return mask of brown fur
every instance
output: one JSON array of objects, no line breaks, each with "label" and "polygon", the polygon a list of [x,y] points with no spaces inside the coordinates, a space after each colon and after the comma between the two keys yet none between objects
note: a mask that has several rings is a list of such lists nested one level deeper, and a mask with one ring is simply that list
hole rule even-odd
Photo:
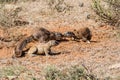
[{"label": "brown fur", "polygon": [[81,28],[77,30],[75,28],[74,31],[73,31],[77,39],[81,39],[85,42],[88,41],[89,43],[92,37],[92,34],[89,28],[87,27],[83,27],[85,28]]},{"label": "brown fur", "polygon": [[17,45],[14,50],[14,56],[17,57],[21,57],[23,54],[23,50],[26,46],[27,44],[33,40],[37,40],[41,42],[42,42],[46,41],[49,37],[50,33],[49,31],[43,28],[39,28],[39,30],[38,28],[36,32],[35,32],[30,36],[20,41]]},{"label": "brown fur", "polygon": [[19,43],[17,45],[14,50],[14,56],[17,57],[21,57],[22,55],[22,49],[23,49],[26,44],[27,46],[27,42],[28,41],[24,40]]},{"label": "brown fur", "polygon": [[34,40],[38,40],[39,42],[43,42],[48,41],[50,35],[50,31],[46,30],[48,29],[42,28],[37,29],[39,30],[35,30],[35,32],[30,36],[32,36]]},{"label": "brown fur", "polygon": [[64,39],[66,39],[70,38],[70,40],[75,40],[76,38],[75,34],[73,32],[69,31],[65,32],[64,31],[63,37],[64,35]]},{"label": "brown fur", "polygon": [[36,30],[36,32],[32,34],[34,40],[38,40],[40,42],[46,42],[50,40],[61,40],[63,36],[61,33],[57,32],[51,32],[44,28],[40,28],[40,30],[39,28],[37,32]]},{"label": "brown fur", "polygon": [[48,42],[50,40],[61,40],[62,38],[62,34],[57,32],[51,32],[44,28],[40,28],[35,31],[37,32],[35,32],[30,36],[24,39],[18,43],[14,50],[15,56],[17,57],[21,57],[23,54],[23,50],[26,46],[27,44],[33,40],[39,41],[40,43],[43,42]]},{"label": "brown fur", "polygon": [[58,32],[51,32],[50,35],[49,39],[52,40],[62,40],[63,38],[63,37],[62,33]]},{"label": "brown fur", "polygon": [[17,45],[14,50],[14,56],[17,57],[21,57],[23,54],[23,49],[30,41],[31,43],[32,37],[31,35],[30,37],[28,37],[20,41]]},{"label": "brown fur", "polygon": [[58,45],[58,42],[54,40],[52,40],[46,43],[39,43],[34,46],[31,47],[28,52],[28,55],[37,54],[41,55],[39,54],[45,54],[47,57],[51,52],[51,47]]}]

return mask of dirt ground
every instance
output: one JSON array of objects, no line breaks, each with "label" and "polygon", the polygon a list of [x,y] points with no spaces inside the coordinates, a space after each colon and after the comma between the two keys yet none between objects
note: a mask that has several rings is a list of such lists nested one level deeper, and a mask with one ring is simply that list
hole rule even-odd
[{"label": "dirt ground", "polygon": [[[97,77],[102,78],[112,77],[113,79],[114,80],[119,80],[120,78],[120,29],[116,28],[112,26],[104,25],[102,26],[96,25],[95,21],[91,20],[77,20],[76,15],[78,14],[69,15],[68,13],[67,16],[60,16],[58,15],[53,18],[50,17],[44,18],[44,21],[37,22],[36,20],[35,24],[34,24],[17,27],[10,28],[8,35],[1,27],[0,32],[0,36],[3,37],[10,35],[23,35],[23,37],[21,37],[21,39],[26,37],[32,34],[34,28],[35,29],[37,27],[43,27],[51,31],[62,32],[62,33],[66,31],[71,31],[74,29],[78,29],[81,27],[89,27],[92,32],[92,37],[91,42],[90,44],[83,42],[78,42],[69,40],[67,41],[60,42],[60,44],[59,45],[52,48],[52,51],[55,52],[61,52],[61,54],[53,55],[52,55],[49,57],[47,57],[43,55],[32,57],[29,58],[25,56],[25,57],[18,58],[12,59],[13,51],[14,53],[14,48],[15,47],[17,43],[9,43],[5,43],[1,42],[1,46],[2,44],[3,46],[0,50],[0,68],[10,65],[20,65],[24,66],[28,69],[36,71],[35,72],[35,76],[39,76],[40,73],[43,68],[48,65],[55,65],[60,68],[64,67],[68,67],[71,65],[85,65],[88,69],[91,72],[97,76]],[[32,45],[36,43],[31,42],[30,44]],[[34,5],[32,4],[36,4],[35,2],[31,4]],[[24,17],[25,12],[22,16]],[[83,13],[84,11],[86,9],[83,9]],[[34,16],[34,12],[33,15],[30,17]],[[13,45],[14,44],[14,46],[9,46],[12,45]],[[30,7],[27,8],[31,8],[31,5]],[[36,19],[36,18],[37,17],[33,18]],[[39,17],[40,19],[42,18],[40,17]],[[47,15],[42,15],[45,16]],[[26,18],[27,19],[28,15]],[[80,18],[81,19],[84,17]]]},{"label": "dirt ground", "polygon": [[[11,48],[4,47],[1,49],[0,50],[0,63],[1,67],[4,66],[18,64],[25,66],[29,69],[32,69],[36,71],[40,70],[43,66],[50,65],[55,65],[59,67],[66,66],[68,66],[78,64],[84,64],[91,72],[95,74],[99,77],[103,78],[104,77],[110,77],[108,76],[114,77],[118,77],[120,74],[120,58],[119,52],[120,54],[120,38],[118,32],[119,30],[109,26],[104,26],[102,27],[90,28],[93,36],[90,44],[84,42],[68,41],[61,42],[58,46],[52,48],[52,51],[55,52],[61,52],[61,54],[55,55],[51,55],[49,58],[43,55],[44,56],[29,57],[31,58],[25,57],[24,57],[16,59],[12,59],[11,57],[13,54],[14,47],[9,47]],[[69,26],[65,27],[65,26],[63,27],[57,27],[51,28],[51,32],[53,29],[54,31],[63,32],[67,30],[70,31],[73,29]],[[23,32],[25,32],[29,33],[26,35],[30,34],[30,28],[23,28],[18,30],[22,30],[23,34],[27,34]],[[29,31],[28,31],[25,29],[29,29]],[[31,42],[30,44],[35,44]]]}]

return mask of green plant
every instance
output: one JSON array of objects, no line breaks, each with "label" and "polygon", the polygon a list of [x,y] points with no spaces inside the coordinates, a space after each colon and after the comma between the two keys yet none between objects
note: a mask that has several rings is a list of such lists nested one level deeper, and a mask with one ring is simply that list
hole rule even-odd
[{"label": "green plant", "polygon": [[50,67],[50,66],[46,68],[45,76],[46,80],[97,80],[97,79],[94,75],[90,73],[91,74],[87,73],[87,72],[85,68],[81,66],[72,66],[69,68],[65,68],[61,70],[54,67]]},{"label": "green plant", "polygon": [[[24,80],[39,80],[37,79],[36,78],[33,74],[35,74],[35,72],[31,70],[29,70],[25,67],[20,65],[11,65],[1,68],[0,69],[0,80],[4,80],[4,78],[8,78],[7,79],[8,80],[8,79],[11,80],[21,80],[21,78]],[[5,80],[6,80],[6,79],[5,79]]]},{"label": "green plant", "polygon": [[65,74],[64,73],[64,78],[60,79],[63,80],[97,80],[97,78],[94,78],[96,77],[92,74],[91,73],[89,74],[83,66],[73,66],[68,69],[67,70]]},{"label": "green plant", "polygon": [[60,71],[54,67],[52,66],[50,66],[46,68],[45,76],[46,80],[58,80],[58,79],[60,75]]},{"label": "green plant", "polygon": [[10,66],[0,69],[0,78],[3,77],[13,76],[17,76],[21,73],[26,70],[23,66]]},{"label": "green plant", "polygon": [[93,1],[93,5],[92,5],[94,10],[99,17],[101,21],[105,21],[104,22],[109,24],[112,25],[116,26],[120,26],[120,0],[104,0],[104,3],[107,3],[105,5],[109,6],[106,8],[101,4],[103,3],[99,1],[101,0],[91,0]]}]

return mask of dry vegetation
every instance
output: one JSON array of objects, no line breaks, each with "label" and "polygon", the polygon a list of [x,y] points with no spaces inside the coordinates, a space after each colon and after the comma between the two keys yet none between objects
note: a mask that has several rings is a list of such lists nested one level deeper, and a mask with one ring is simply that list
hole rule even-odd
[{"label": "dry vegetation", "polygon": [[[0,37],[3,37],[11,40],[10,42],[6,42],[0,41],[0,80],[119,80],[120,78],[120,42],[120,31],[119,27],[109,26],[112,25],[119,26],[120,22],[119,17],[120,19],[119,11],[119,0],[105,0],[106,2],[102,2],[105,6],[101,6],[101,3],[97,0],[0,0]],[[92,33],[93,36],[90,44],[88,44],[84,42],[66,41],[62,42],[57,46],[52,48],[53,53],[54,52],[59,52],[62,54],[56,55],[52,55],[49,57],[47,57],[43,55],[29,58],[25,57],[17,58],[13,59],[10,57],[14,54],[13,53],[14,48],[19,41],[27,36],[31,35],[36,27],[42,27],[46,28],[51,31],[55,31],[64,33],[66,31],[73,31],[73,29],[78,29],[81,27],[88,27],[91,29]],[[99,20],[101,19],[109,24],[110,22],[110,25],[105,25],[99,26],[103,23]],[[32,45],[36,43],[35,42],[32,42],[28,45]],[[97,15],[101,18],[96,17]],[[117,3],[113,1],[117,1],[118,3]],[[118,9],[117,11],[112,11],[115,10]],[[97,19],[97,22],[94,20]],[[111,9],[107,9],[108,7]],[[94,10],[91,9],[94,8]],[[106,9],[108,10],[107,12]]]},{"label": "dry vegetation", "polygon": [[100,19],[109,24],[112,25],[119,27],[120,25],[120,1],[118,0],[106,0],[102,1],[98,0],[93,0],[93,6],[94,10],[96,13],[100,18]]}]

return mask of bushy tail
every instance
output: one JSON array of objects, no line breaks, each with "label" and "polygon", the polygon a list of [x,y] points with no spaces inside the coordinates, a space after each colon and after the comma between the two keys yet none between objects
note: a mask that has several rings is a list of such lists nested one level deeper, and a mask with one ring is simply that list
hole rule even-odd
[{"label": "bushy tail", "polygon": [[23,49],[25,48],[27,44],[31,42],[33,40],[33,36],[32,35],[24,39],[15,47],[14,51],[15,57],[18,57],[16,58],[23,56],[24,52],[23,54]]}]

